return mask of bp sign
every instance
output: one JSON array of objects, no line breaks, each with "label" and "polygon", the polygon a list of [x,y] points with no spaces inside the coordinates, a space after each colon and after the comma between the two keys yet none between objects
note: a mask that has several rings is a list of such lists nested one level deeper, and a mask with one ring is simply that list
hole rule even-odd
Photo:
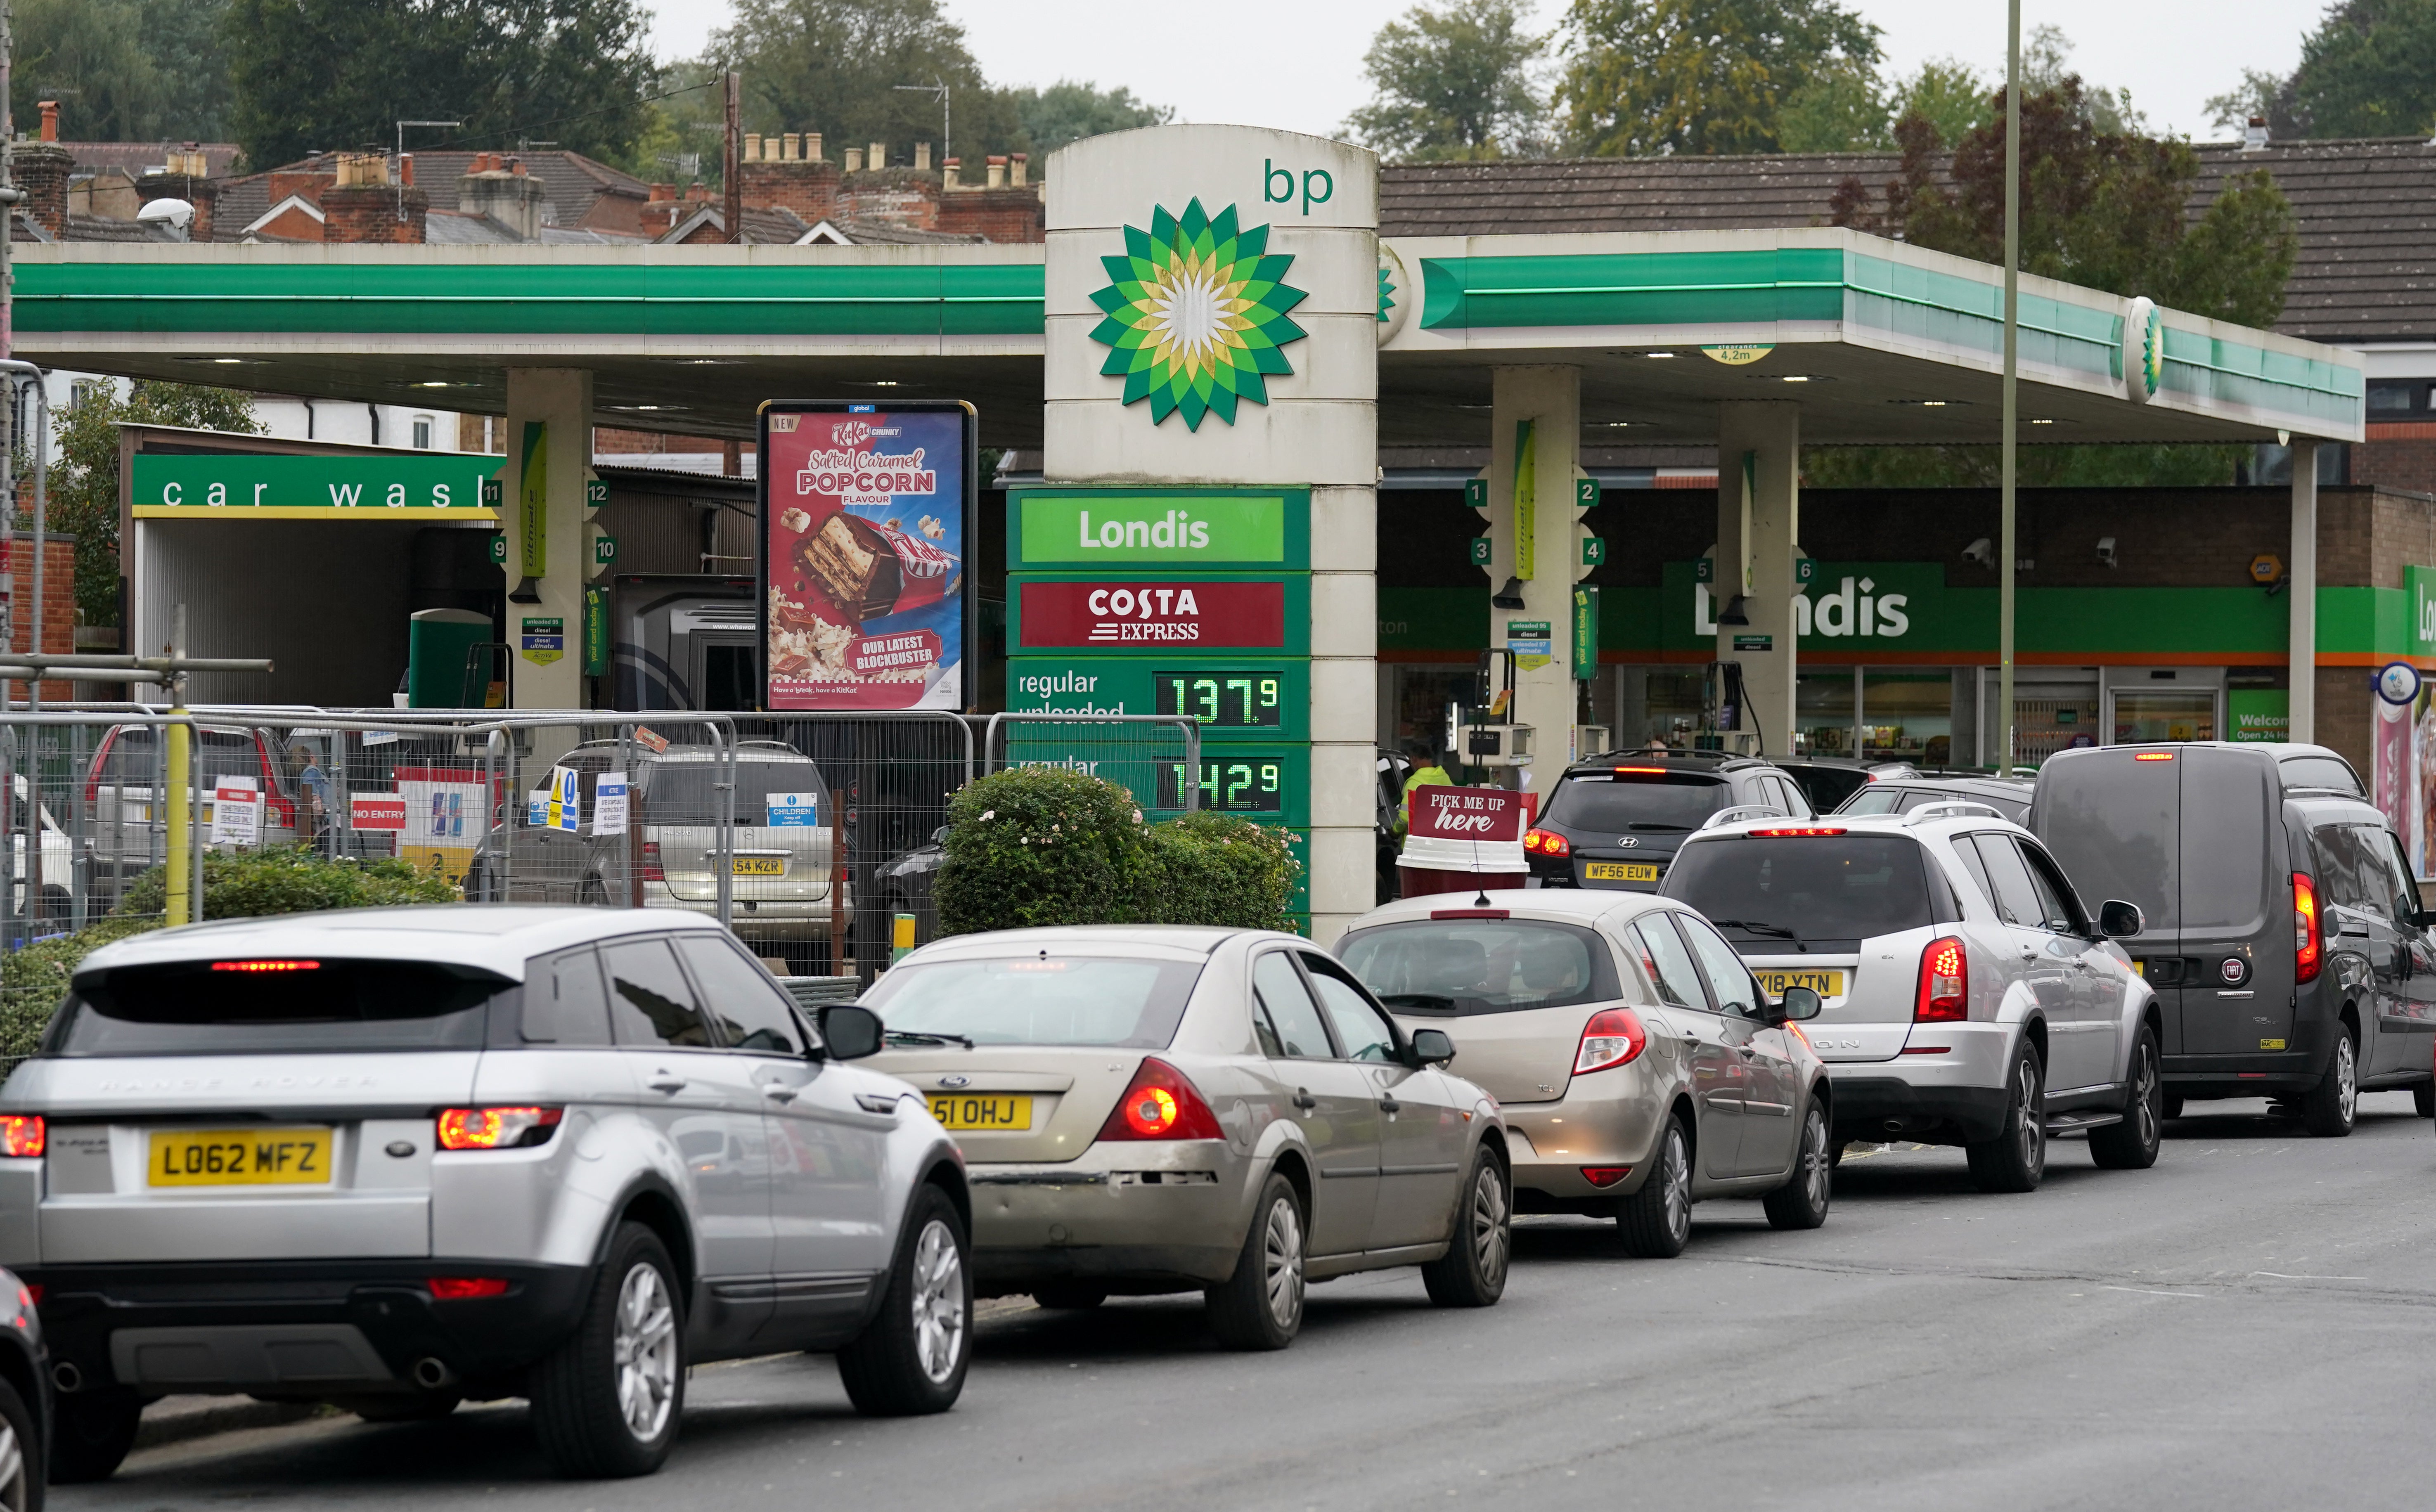
[{"label": "bp sign", "polygon": [[1090,296],[1105,317],[1089,334],[1093,341],[1110,348],[1100,372],[1125,379],[1122,402],[1130,406],[1147,397],[1154,426],[1179,409],[1193,431],[1209,413],[1233,426],[1239,401],[1267,405],[1266,377],[1294,373],[1281,348],[1306,336],[1287,315],[1306,295],[1283,282],[1294,257],[1267,252],[1269,226],[1239,228],[1237,208],[1230,204],[1212,217],[1194,198],[1180,217],[1156,206],[1148,232],[1128,224],[1123,229],[1125,252],[1100,259],[1111,282]]}]

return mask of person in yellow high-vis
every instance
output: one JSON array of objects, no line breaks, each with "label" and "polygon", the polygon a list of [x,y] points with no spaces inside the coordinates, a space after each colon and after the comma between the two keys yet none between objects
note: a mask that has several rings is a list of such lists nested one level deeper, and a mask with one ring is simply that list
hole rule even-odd
[{"label": "person in yellow high-vis", "polygon": [[1397,828],[1400,837],[1409,832],[1411,794],[1416,788],[1423,785],[1453,786],[1453,778],[1439,763],[1428,741],[1415,740],[1406,742],[1404,750],[1413,767],[1403,786]]}]

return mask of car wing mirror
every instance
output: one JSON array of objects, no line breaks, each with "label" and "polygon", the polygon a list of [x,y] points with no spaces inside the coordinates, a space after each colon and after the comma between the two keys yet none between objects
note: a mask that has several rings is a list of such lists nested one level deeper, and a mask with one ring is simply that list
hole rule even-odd
[{"label": "car wing mirror", "polygon": [[2424,929],[2436,926],[2436,911],[2422,910],[2411,912],[2408,916],[2410,924],[2414,928]]},{"label": "car wing mirror", "polygon": [[1431,1027],[1413,1031],[1409,1048],[1411,1059],[1417,1068],[1451,1063],[1455,1057],[1455,1047],[1445,1032]]},{"label": "car wing mirror", "polygon": [[2145,932],[2145,918],[2140,909],[2129,901],[2117,899],[2105,901],[2099,910],[2097,931],[2102,938],[2116,939],[2133,937]]},{"label": "car wing mirror", "polygon": [[1774,1006],[1771,1016],[1778,1022],[1815,1019],[1822,1011],[1823,1003],[1815,988],[1794,984],[1788,987]]},{"label": "car wing mirror", "polygon": [[884,1043],[884,1025],[875,1011],[858,1003],[835,1003],[824,1005],[817,1011],[817,1026],[828,1058],[844,1061],[866,1057],[880,1051]]}]

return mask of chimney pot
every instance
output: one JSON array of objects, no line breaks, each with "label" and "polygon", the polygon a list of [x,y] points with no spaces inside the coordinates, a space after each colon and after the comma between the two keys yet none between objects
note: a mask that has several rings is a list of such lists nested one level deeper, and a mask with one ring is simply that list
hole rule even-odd
[{"label": "chimney pot", "polygon": [[2267,123],[2263,116],[2253,115],[2249,118],[2244,135],[2243,148],[2245,151],[2261,149],[2270,144],[2270,134]]},{"label": "chimney pot", "polygon": [[663,182],[654,182],[650,185],[649,198],[650,202],[660,202],[673,198],[672,186]]},{"label": "chimney pot", "polygon": [[513,157],[509,160],[509,169],[512,174],[518,177],[524,177],[527,172],[526,166],[521,157]]},{"label": "chimney pot", "polygon": [[963,187],[960,182],[961,160],[955,157],[947,157],[942,162],[943,188],[951,190]]},{"label": "chimney pot", "polygon": [[877,171],[884,168],[886,149],[884,143],[873,142],[869,147],[866,160],[870,170]]},{"label": "chimney pot", "polygon": [[802,137],[800,133],[785,133],[782,138],[783,148],[783,161],[793,162],[801,161]]},{"label": "chimney pot", "polygon": [[46,142],[55,142],[59,140],[59,106],[56,100],[40,101],[41,123],[40,140]]},{"label": "chimney pot", "polygon": [[818,132],[807,132],[804,137],[806,157],[808,161],[823,161],[823,134]]},{"label": "chimney pot", "polygon": [[762,154],[762,134],[757,132],[745,132],[743,136],[743,144],[742,160],[750,162],[760,161]]},{"label": "chimney pot", "polygon": [[414,183],[414,158],[412,153],[400,154],[398,181],[401,187],[412,187]]},{"label": "chimney pot", "polygon": [[844,168],[847,173],[854,173],[861,171],[863,165],[863,157],[862,150],[859,148],[847,148],[844,152],[845,161]]},{"label": "chimney pot", "polygon": [[1003,186],[1008,160],[1002,155],[988,155],[985,160],[985,186],[990,189],[998,189]]},{"label": "chimney pot", "polygon": [[918,171],[929,171],[931,166],[931,144],[928,142],[916,142],[914,150],[914,166]]},{"label": "chimney pot", "polygon": [[1014,187],[1024,187],[1027,182],[1027,154],[1016,153],[1010,157],[1010,185]]}]

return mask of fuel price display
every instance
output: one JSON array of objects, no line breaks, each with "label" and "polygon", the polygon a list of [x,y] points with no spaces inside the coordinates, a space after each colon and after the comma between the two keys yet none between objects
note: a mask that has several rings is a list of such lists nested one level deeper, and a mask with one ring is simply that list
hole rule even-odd
[{"label": "fuel price display", "polygon": [[1281,724],[1284,680],[1279,673],[1218,670],[1154,673],[1156,714],[1190,717],[1212,728],[1276,728]]},{"label": "fuel price display", "polygon": [[[1282,813],[1285,806],[1284,762],[1277,759],[1216,757],[1200,760],[1198,808],[1204,811],[1274,815]],[[1159,769],[1159,809],[1175,809],[1183,807],[1184,764],[1165,762]]]}]

